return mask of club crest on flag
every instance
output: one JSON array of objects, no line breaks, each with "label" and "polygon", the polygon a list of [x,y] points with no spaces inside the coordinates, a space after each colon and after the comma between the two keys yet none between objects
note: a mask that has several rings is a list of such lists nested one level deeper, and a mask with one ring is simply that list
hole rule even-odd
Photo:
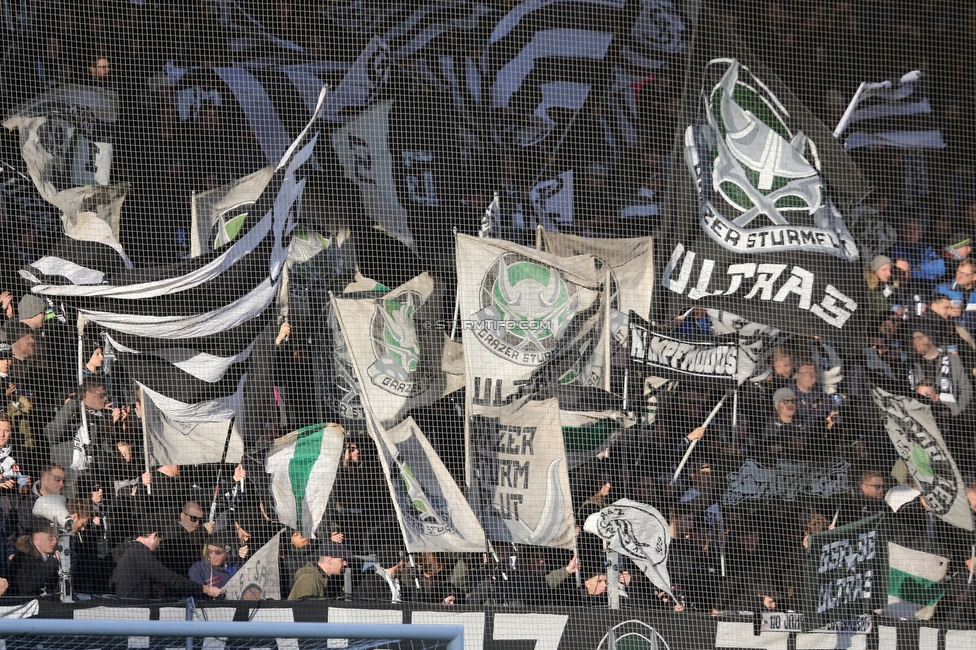
[{"label": "club crest on flag", "polygon": [[401,484],[397,486],[398,490],[402,491],[414,508],[413,512],[404,513],[403,522],[405,526],[410,526],[418,536],[435,537],[457,532],[451,524],[453,520],[450,506],[446,499],[439,495],[427,494],[416,478],[408,463],[399,454],[393,458],[393,463],[398,471]]},{"label": "club crest on flag", "polygon": [[[668,555],[668,542],[667,523],[656,511],[631,504],[615,504],[600,511],[594,523],[598,536],[604,539],[618,539],[623,551],[630,557],[644,560],[656,566],[666,562]],[[639,529],[642,533],[639,538],[635,531]]]},{"label": "club crest on flag", "polygon": [[931,512],[953,525],[968,530],[974,530],[973,518],[968,506],[964,482],[957,467],[946,446],[929,408],[914,399],[889,393],[875,385],[872,389],[872,398],[885,416],[885,426],[889,437],[898,454],[905,463],[911,477]]},{"label": "club crest on flag", "polygon": [[535,366],[546,360],[556,347],[564,331],[578,311],[578,287],[562,277],[558,270],[514,253],[505,253],[485,272],[480,293],[482,309],[473,315],[478,340],[490,351],[519,365]]},{"label": "club crest on flag", "polygon": [[687,126],[684,138],[684,157],[698,194],[701,207],[700,226],[717,244],[734,253],[764,253],[794,250],[830,254],[851,262],[859,257],[857,245],[844,223],[842,215],[827,193],[816,144],[802,132],[790,129],[788,111],[767,86],[735,59],[720,58],[709,61],[705,69],[705,85],[702,96],[707,123]]},{"label": "club crest on flag", "polygon": [[413,317],[419,304],[424,300],[417,291],[407,290],[390,299],[378,300],[371,324],[371,337],[376,360],[368,367],[367,372],[374,385],[390,393],[404,397],[413,397],[424,392],[429,384],[420,371],[421,359],[421,350]]}]

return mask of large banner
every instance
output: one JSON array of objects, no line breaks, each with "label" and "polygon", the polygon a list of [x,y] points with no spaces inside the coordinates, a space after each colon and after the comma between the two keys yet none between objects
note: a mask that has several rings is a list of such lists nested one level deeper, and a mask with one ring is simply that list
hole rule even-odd
[{"label": "large banner", "polygon": [[749,319],[795,333],[836,337],[859,308],[864,263],[855,240],[845,225],[844,214],[868,192],[854,166],[828,131],[772,72],[755,62],[728,24],[723,22],[721,2],[706,2],[699,13],[697,46],[689,64],[684,111],[679,127],[683,135],[673,157],[674,165],[669,178],[669,225],[674,225],[660,284],[671,293],[673,305],[723,308]]},{"label": "large banner", "polygon": [[[880,617],[872,624],[848,631],[802,633],[796,626],[802,615],[795,613],[765,614],[758,626],[751,616],[728,613],[715,618],[707,612],[686,611],[678,614],[666,609],[629,608],[625,605],[621,610],[552,606],[532,608],[475,608],[458,605],[446,609],[439,605],[310,599],[305,601],[262,602],[258,608],[253,601],[196,601],[193,620],[275,622],[287,626],[292,622],[361,624],[447,624],[464,626],[465,649],[509,650],[520,647],[553,650],[610,650],[617,648],[672,650],[707,650],[760,649],[775,650],[824,648],[851,649],[857,648],[943,650],[971,648],[976,641],[976,631]],[[55,618],[129,620],[186,620],[186,605],[134,602],[121,604],[115,599],[94,598],[65,605],[51,599],[33,600],[27,605],[40,619]],[[234,647],[248,650],[260,648],[296,649],[301,641],[288,637],[275,639],[234,639]],[[412,648],[409,641],[399,645],[394,640],[359,647]],[[216,637],[208,647],[221,648],[224,640]],[[146,638],[133,637],[132,642],[146,644]],[[26,608],[10,613],[15,616]]]},{"label": "large banner", "polygon": [[912,398],[893,394],[875,386],[871,390],[874,401],[884,414],[886,430],[898,454],[905,463],[912,479],[931,512],[948,523],[969,531],[974,530],[973,517],[967,499],[965,484],[957,467],[947,448],[929,407]]},{"label": "large banner", "polygon": [[848,472],[851,465],[841,457],[819,465],[778,459],[774,465],[748,457],[737,470],[727,475],[727,486],[723,496],[723,503],[730,506],[747,505],[751,502],[761,502],[768,505],[778,500],[792,502],[801,497],[813,497],[821,499],[850,495],[851,487]]},{"label": "large banner", "polygon": [[810,535],[804,569],[803,630],[814,630],[839,621],[849,620],[885,607],[888,603],[887,582],[888,563],[884,514],[878,514],[838,528]]},{"label": "large banner", "polygon": [[566,454],[560,425],[558,400],[550,399],[542,402],[522,401],[505,407],[484,409],[484,415],[471,418],[471,451],[472,483],[469,496],[472,505],[490,540],[572,549],[575,544],[574,517],[567,468]]},{"label": "large banner", "polygon": [[601,299],[606,273],[599,272],[595,258],[588,255],[560,258],[508,242],[457,235],[458,292],[469,400],[477,414],[479,407],[498,406],[511,402],[537,369],[556,355],[593,334],[603,314]]},{"label": "large banner", "polygon": [[778,332],[769,328],[760,328],[750,333],[740,331],[734,334],[717,334],[695,337],[676,336],[657,328],[651,323],[631,312],[629,322],[629,362],[639,376],[655,376],[672,379],[694,377],[735,383],[739,385],[750,379],[760,378],[769,371],[767,360]]}]

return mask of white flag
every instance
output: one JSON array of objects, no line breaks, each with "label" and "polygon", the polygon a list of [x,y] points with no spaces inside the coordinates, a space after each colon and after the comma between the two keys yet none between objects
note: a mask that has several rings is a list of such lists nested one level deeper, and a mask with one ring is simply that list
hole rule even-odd
[{"label": "white flag", "polygon": [[480,416],[471,419],[471,438],[473,474],[471,504],[491,540],[570,549],[575,546],[575,527],[564,446],[557,399],[542,401],[523,401],[499,408],[484,408]]},{"label": "white flag", "polygon": [[668,522],[662,514],[652,506],[627,499],[620,499],[611,505],[588,517],[583,525],[584,530],[606,541],[609,548],[630,558],[656,587],[671,595],[671,583],[667,567],[667,563],[671,536]]},{"label": "white flag", "polygon": [[510,402],[536,369],[554,355],[591,336],[603,315],[600,303],[604,275],[598,274],[596,258],[586,255],[562,258],[507,242],[457,235],[458,288],[468,394],[476,412],[482,407],[503,405]]},{"label": "white flag", "polygon": [[973,516],[968,503],[965,485],[958,469],[946,446],[929,407],[912,398],[892,394],[876,386],[872,390],[872,397],[886,417],[886,429],[895,449],[908,468],[909,475],[931,511],[949,524],[970,531],[974,530]]},{"label": "white flag", "polygon": [[355,300],[333,297],[333,306],[364,398],[375,416],[386,427],[400,422],[407,410],[434,402],[442,396],[445,383],[440,361],[443,337],[434,332],[429,334],[418,329],[417,322],[420,311],[433,291],[434,284],[430,276],[425,273],[379,297]]},{"label": "white flag", "polygon": [[[151,399],[143,399],[142,404],[148,441],[149,460],[154,464],[194,465],[208,463],[237,463],[241,461],[244,449],[243,439],[233,420],[214,422],[201,421],[183,422],[172,419],[159,409]],[[226,456],[221,456],[226,446]]]},{"label": "white flag", "polygon": [[486,550],[485,534],[461,491],[445,466],[413,419],[409,418],[386,431],[366,406],[367,424],[370,435],[376,444],[395,508],[407,551],[411,553],[428,552],[482,552]]},{"label": "white flag", "polygon": [[237,570],[223,588],[225,597],[229,600],[280,600],[279,550],[281,531],[274,536],[246,561],[244,565]]},{"label": "white flag", "polygon": [[291,433],[275,441],[266,459],[266,470],[271,476],[271,490],[278,518],[285,525],[302,531],[303,536],[312,538],[324,515],[344,448],[344,430],[339,426],[331,423],[310,426]]},{"label": "white flag", "polygon": [[626,364],[629,314],[631,310],[646,318],[649,313],[654,282],[653,261],[653,241],[650,237],[623,239],[585,238],[546,230],[542,234],[543,250],[560,257],[590,255],[597,259],[599,275],[610,274],[601,287],[609,302],[599,322],[599,329],[593,335],[576,368],[569,369],[560,379],[561,383],[569,382],[592,387],[606,387],[607,381],[606,372],[615,362],[621,365]]},{"label": "white flag", "polygon": [[19,130],[21,152],[31,178],[43,198],[61,210],[66,235],[72,239],[96,242],[112,247],[119,254],[127,269],[132,266],[119,241],[121,207],[128,189],[128,184],[110,184],[118,98],[114,91],[91,86],[64,85],[38,96],[2,123],[8,130]]}]

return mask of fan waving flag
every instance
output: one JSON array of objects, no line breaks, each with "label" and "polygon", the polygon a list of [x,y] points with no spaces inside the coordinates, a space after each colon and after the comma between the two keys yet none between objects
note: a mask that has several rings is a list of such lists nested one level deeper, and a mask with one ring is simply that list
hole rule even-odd
[{"label": "fan waving flag", "polygon": [[584,530],[599,537],[607,543],[608,548],[621,553],[632,559],[646,576],[659,589],[671,595],[671,584],[667,564],[671,536],[668,520],[652,506],[627,499],[621,499],[589,516],[583,524]]},{"label": "fan waving flag", "polygon": [[845,132],[844,149],[850,150],[866,146],[880,146],[913,149],[940,149],[947,146],[937,126],[933,110],[927,97],[918,92],[919,81],[923,75],[918,70],[907,73],[896,82],[887,81],[875,83],[862,82],[843,117],[834,131],[835,137],[841,137]]},{"label": "fan waving flag", "polygon": [[[132,270],[115,277],[98,269],[81,266],[73,260],[52,256],[43,257],[19,273],[32,284],[32,292],[73,305],[83,317],[105,330],[128,374],[144,388],[146,396],[169,418],[180,422],[223,421],[235,417],[242,398],[248,359],[259,334],[274,319],[273,302],[277,294],[305,182],[299,171],[311,156],[317,135],[312,128],[314,117],[296,141],[288,148],[259,199],[248,211],[236,240],[225,248],[184,263],[162,268]],[[320,111],[326,92],[322,90],[315,115]]]},{"label": "fan waving flag", "polygon": [[285,525],[301,531],[305,537],[312,538],[325,512],[345,445],[345,434],[343,428],[334,424],[320,424],[310,426],[291,433],[275,441],[266,458],[265,471],[271,475],[271,489],[278,518]]},{"label": "fan waving flag", "polygon": [[853,330],[851,319],[859,310],[863,265],[857,243],[846,227],[843,214],[868,193],[855,168],[828,131],[775,75],[755,61],[728,25],[721,23],[718,2],[702,5],[695,51],[691,58],[675,161],[685,160],[669,174],[669,217],[673,226],[661,259],[667,261],[660,278],[672,301],[669,317],[684,311],[690,301],[701,307],[725,309],[752,321],[799,334],[829,336],[838,341],[838,330]]}]

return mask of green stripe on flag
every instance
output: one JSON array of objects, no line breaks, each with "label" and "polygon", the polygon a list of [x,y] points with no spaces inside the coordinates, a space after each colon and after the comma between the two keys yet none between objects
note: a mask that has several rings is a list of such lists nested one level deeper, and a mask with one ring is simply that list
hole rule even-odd
[{"label": "green stripe on flag", "polygon": [[293,457],[289,462],[289,477],[295,501],[297,521],[296,528],[302,531],[303,505],[311,471],[321,453],[324,425],[319,424],[306,427],[298,431]]},{"label": "green stripe on flag", "polygon": [[604,443],[610,435],[620,427],[613,418],[607,418],[588,425],[580,427],[563,426],[562,431],[566,452],[589,451]]},{"label": "green stripe on flag", "polygon": [[945,586],[895,568],[890,566],[889,573],[888,594],[921,607],[936,605],[945,594]]}]

